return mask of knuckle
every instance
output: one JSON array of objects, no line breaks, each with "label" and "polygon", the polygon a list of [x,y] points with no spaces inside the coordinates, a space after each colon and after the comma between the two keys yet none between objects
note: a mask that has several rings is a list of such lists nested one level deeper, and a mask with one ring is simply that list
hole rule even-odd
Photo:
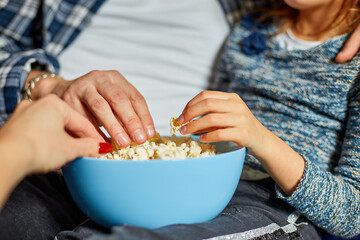
[{"label": "knuckle", "polygon": [[82,93],[87,91],[89,86],[92,83],[89,80],[89,78],[83,77],[75,80],[69,87],[66,92],[69,92],[73,94]]},{"label": "knuckle", "polygon": [[106,101],[100,98],[95,98],[91,100],[89,106],[90,104],[90,108],[96,110],[100,110],[104,109],[107,103],[105,102]]},{"label": "knuckle", "polygon": [[114,123],[109,124],[109,126],[107,126],[107,130],[109,133],[113,133],[117,132],[120,126],[119,123],[114,122]]},{"label": "knuckle", "polygon": [[205,90],[201,92],[200,95],[200,96],[204,98],[208,97],[210,91],[206,90]]},{"label": "knuckle", "polygon": [[125,119],[124,120],[124,124],[127,126],[132,125],[130,126],[137,125],[138,125],[139,121],[138,121],[137,117],[133,116],[131,116]]},{"label": "knuckle", "polygon": [[102,90],[107,91],[111,90],[113,91],[109,93],[115,92],[118,92],[121,88],[118,87],[120,86],[117,86],[115,82],[114,82],[112,77],[107,77],[109,76],[102,78],[100,84],[100,89],[104,89]]},{"label": "knuckle", "polygon": [[102,84],[106,90],[108,88],[113,89],[126,89],[127,84],[128,86],[128,81],[123,77],[121,73],[116,70],[109,70],[107,71],[106,72],[105,70]]},{"label": "knuckle", "polygon": [[106,72],[110,75],[110,79],[114,82],[118,81],[120,79],[125,79],[119,71],[115,70],[110,70]]},{"label": "knuckle", "polygon": [[215,124],[220,121],[221,121],[221,117],[219,115],[211,114],[210,113],[209,118],[208,120],[210,124]]},{"label": "knuckle", "polygon": [[116,76],[121,76],[120,72],[116,70],[109,70],[108,72],[113,75]]},{"label": "knuckle", "polygon": [[213,99],[205,99],[204,101],[204,105],[208,108],[209,108],[213,107],[214,103]]},{"label": "knuckle", "polygon": [[182,113],[182,114],[184,117],[186,119],[192,116],[191,110],[189,109],[185,109]]},{"label": "knuckle", "polygon": [[131,102],[135,104],[141,103],[145,102],[145,100],[143,96],[142,94],[141,96],[141,94],[137,92],[138,93],[133,94],[131,97]]},{"label": "knuckle", "polygon": [[116,105],[120,105],[128,102],[129,101],[128,97],[124,94],[120,92],[116,91],[118,92],[113,93],[111,97],[111,100],[112,104]]},{"label": "knuckle", "polygon": [[93,70],[88,73],[89,75],[89,76],[96,78],[100,78],[99,77],[103,76],[103,72],[99,70]]},{"label": "knuckle", "polygon": [[208,141],[208,133],[205,133],[201,135],[200,138],[202,142],[204,142]]},{"label": "knuckle", "polygon": [[214,132],[214,137],[218,139],[218,140],[222,140],[225,139],[226,135],[224,132],[225,131],[218,131]]}]

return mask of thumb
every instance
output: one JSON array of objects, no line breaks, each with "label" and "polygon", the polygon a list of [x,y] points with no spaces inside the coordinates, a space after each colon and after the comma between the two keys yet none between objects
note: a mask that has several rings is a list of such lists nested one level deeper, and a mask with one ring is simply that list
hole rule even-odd
[{"label": "thumb", "polygon": [[69,153],[68,159],[74,160],[75,159],[79,157],[85,157],[83,156],[90,157],[95,157],[99,156],[99,147],[100,143],[98,140],[91,138],[71,138],[71,140],[67,142],[69,143],[69,148],[73,150]]}]

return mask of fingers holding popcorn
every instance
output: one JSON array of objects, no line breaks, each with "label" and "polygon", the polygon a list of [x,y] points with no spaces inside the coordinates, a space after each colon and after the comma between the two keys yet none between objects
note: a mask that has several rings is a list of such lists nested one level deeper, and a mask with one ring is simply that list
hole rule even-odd
[{"label": "fingers holding popcorn", "polygon": [[186,106],[180,117],[184,122],[191,121],[180,128],[180,132],[183,134],[200,133],[205,133],[200,137],[200,141],[208,142],[229,141],[233,141],[241,147],[246,146],[246,147],[255,148],[259,145],[257,139],[261,139],[262,134],[264,134],[264,128],[251,112],[243,101],[237,94],[231,93],[206,91],[198,95],[190,101],[191,103]]}]

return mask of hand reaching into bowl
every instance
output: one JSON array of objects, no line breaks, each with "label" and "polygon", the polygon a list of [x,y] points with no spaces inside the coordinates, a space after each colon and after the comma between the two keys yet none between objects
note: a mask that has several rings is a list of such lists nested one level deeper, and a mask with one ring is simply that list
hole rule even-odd
[{"label": "hand reaching into bowl", "polygon": [[36,102],[22,101],[17,107],[13,114],[0,131],[0,183],[2,187],[0,189],[0,208],[8,195],[18,182],[24,177],[29,174],[46,172],[56,170],[68,162],[80,156],[97,156],[99,151],[99,146],[105,147],[111,145],[107,143],[98,144],[103,140],[87,119],[78,113],[57,97],[54,95],[49,95]]},{"label": "hand reaching into bowl", "polygon": [[[237,94],[215,91],[203,91],[188,102],[178,120],[181,124],[189,122],[180,129],[180,134],[203,133],[198,140],[206,143],[224,141],[231,141],[235,143],[240,147],[246,147],[248,153],[256,157],[285,193],[290,195],[295,189],[299,182],[303,174],[305,166],[305,162],[303,158],[288,145],[260,123],[252,113],[243,100]],[[200,117],[197,119],[193,118]]]},{"label": "hand reaching into bowl", "polygon": [[[55,77],[43,79],[36,84],[31,94],[32,99],[38,99],[50,93],[54,93],[65,101],[74,109],[86,117],[92,122],[96,129],[98,129],[98,125],[102,125],[119,146],[126,147],[133,141],[139,144],[145,142],[146,140],[155,136],[155,130],[153,121],[144,98],[133,85],[128,82],[118,71],[92,71],[72,81],[67,81],[59,77]],[[28,77],[27,81],[33,77],[39,75],[44,72],[36,71],[31,71]]]}]

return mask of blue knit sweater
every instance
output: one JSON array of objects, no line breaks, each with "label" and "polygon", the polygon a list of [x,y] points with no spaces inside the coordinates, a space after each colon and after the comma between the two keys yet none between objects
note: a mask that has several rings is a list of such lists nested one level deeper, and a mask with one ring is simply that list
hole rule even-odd
[{"label": "blue knit sweater", "polygon": [[[335,64],[333,60],[346,39],[345,35],[333,38],[314,48],[307,50],[288,51],[281,49],[273,38],[267,39],[266,48],[263,52],[249,56],[243,52],[240,42],[252,32],[238,24],[233,29],[219,59],[214,80],[211,88],[225,91],[238,93],[260,122],[288,144],[304,158],[306,162],[305,171],[301,180],[294,193],[290,196],[285,196],[277,185],[277,196],[297,209],[316,225],[335,235],[349,237],[360,234],[360,91],[360,58],[359,54],[347,64]],[[265,171],[258,160],[248,154],[245,164],[253,168]],[[273,27],[265,27],[261,31],[269,35],[277,29]]]}]

